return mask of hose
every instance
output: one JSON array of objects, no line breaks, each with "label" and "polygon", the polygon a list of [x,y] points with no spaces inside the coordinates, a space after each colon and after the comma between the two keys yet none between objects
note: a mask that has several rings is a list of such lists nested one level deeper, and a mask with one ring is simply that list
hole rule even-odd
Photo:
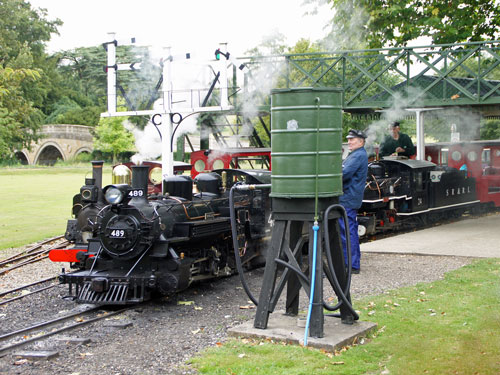
[{"label": "hose", "polygon": [[[340,301],[335,306],[331,306],[323,302],[324,305],[327,310],[332,311],[337,309],[344,303],[353,315],[355,320],[359,320],[359,317],[346,296],[350,290],[352,258],[351,253],[351,249],[350,234],[348,230],[348,220],[345,208],[339,204],[334,204],[325,209],[324,220],[324,231],[326,252],[329,270],[332,274],[332,278],[334,283],[333,287],[338,296]],[[345,225],[347,255],[348,259],[347,282],[346,281],[345,291],[343,291],[341,287],[333,267],[333,262],[330,249],[328,216],[332,209],[339,211],[342,215]]]},{"label": "hose", "polygon": [[231,187],[229,194],[229,208],[230,214],[231,230],[234,252],[236,265],[238,272],[240,280],[245,291],[251,301],[258,307],[258,302],[251,292],[245,279],[244,274],[243,268],[239,251],[236,222],[234,210],[234,190],[244,190],[248,189],[249,190],[257,188],[269,188],[272,186],[269,184],[255,185],[246,185],[236,184]]}]

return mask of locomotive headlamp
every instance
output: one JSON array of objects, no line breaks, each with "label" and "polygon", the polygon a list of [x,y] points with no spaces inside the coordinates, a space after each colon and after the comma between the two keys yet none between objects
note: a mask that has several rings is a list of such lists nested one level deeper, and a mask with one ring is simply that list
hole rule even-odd
[{"label": "locomotive headlamp", "polygon": [[104,197],[107,202],[112,205],[125,204],[130,200],[134,198],[140,198],[146,196],[146,191],[143,189],[130,187],[128,184],[117,184],[106,186],[103,190]]},{"label": "locomotive headlamp", "polygon": [[112,205],[116,205],[122,203],[126,200],[129,188],[129,186],[125,184],[119,184],[117,185],[109,185],[104,188],[103,192],[105,199],[108,203]]}]

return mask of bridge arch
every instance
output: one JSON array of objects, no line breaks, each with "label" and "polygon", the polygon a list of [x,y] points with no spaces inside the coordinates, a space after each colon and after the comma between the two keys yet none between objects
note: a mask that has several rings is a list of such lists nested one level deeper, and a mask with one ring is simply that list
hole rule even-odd
[{"label": "bridge arch", "polygon": [[29,159],[27,153],[22,150],[20,151],[16,151],[14,155],[16,159],[20,161],[22,165],[28,165],[29,163]]},{"label": "bridge arch", "polygon": [[[61,159],[65,161],[69,160],[81,153],[86,152],[92,153],[93,149],[93,137],[91,133],[92,126],[65,124],[48,124],[42,126],[40,133],[41,138],[37,143],[33,143],[30,150],[25,149],[21,150],[30,165],[37,164],[45,164],[52,165],[57,159]],[[17,155],[20,160],[23,160],[22,155]]]},{"label": "bridge arch", "polygon": [[41,145],[34,159],[34,164],[47,165],[54,165],[58,159],[66,160],[64,152],[60,146],[60,145],[52,141],[48,141]]},{"label": "bridge arch", "polygon": [[77,156],[82,153],[91,153],[92,151],[93,150],[89,147],[82,147],[77,150],[76,149],[75,156]]},{"label": "bridge arch", "polygon": [[75,152],[73,157],[76,158],[80,155],[83,154],[90,154],[92,153],[92,149],[89,147],[82,147],[75,151]]}]

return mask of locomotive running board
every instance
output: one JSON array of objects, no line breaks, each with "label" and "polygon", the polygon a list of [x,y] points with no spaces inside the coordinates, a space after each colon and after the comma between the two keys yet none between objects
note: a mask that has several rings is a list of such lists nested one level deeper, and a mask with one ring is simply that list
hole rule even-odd
[{"label": "locomotive running board", "polygon": [[475,204],[480,203],[480,200],[476,200],[472,201],[463,202],[449,205],[430,208],[424,210],[408,213],[397,213],[398,216],[409,216],[416,215],[433,211],[444,210],[444,209],[457,207],[471,204]]}]

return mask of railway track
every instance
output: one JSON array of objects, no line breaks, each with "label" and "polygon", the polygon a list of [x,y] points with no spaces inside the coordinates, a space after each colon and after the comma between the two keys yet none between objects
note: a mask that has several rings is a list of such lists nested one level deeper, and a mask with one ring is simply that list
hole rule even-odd
[{"label": "railway track", "polygon": [[[31,283],[0,293],[0,299],[11,294],[21,292],[35,286],[52,281],[57,281],[57,277],[51,277],[44,279]],[[55,287],[59,286],[59,284],[50,284],[52,285],[45,286],[38,289],[23,293],[14,297],[0,301],[0,306],[23,298]]]},{"label": "railway track", "polygon": [[37,262],[46,259],[50,250],[54,248],[62,248],[68,245],[69,241],[65,240],[58,242],[64,237],[61,235],[43,241],[21,252],[0,261],[0,276],[13,270],[29,264]]},{"label": "railway track", "polygon": [[[51,249],[64,247],[68,245],[68,241],[64,240],[62,235],[60,235],[43,241],[31,246],[24,250],[0,261],[0,277],[6,277],[12,271],[16,269],[22,269],[22,267],[48,258],[48,253]],[[36,288],[36,286],[58,280],[56,275],[50,277],[32,282],[9,290],[5,290],[0,293],[0,306],[5,305],[9,303],[23,298],[58,286],[60,284],[54,283]]]},{"label": "railway track", "polygon": [[89,324],[121,314],[131,308],[129,307],[114,311],[104,311],[98,306],[94,306],[85,310],[75,311],[59,318],[38,322],[26,327],[8,332],[0,335],[0,357],[5,356],[13,350],[24,346],[33,345],[47,339],[52,336],[59,335],[82,327]]}]

